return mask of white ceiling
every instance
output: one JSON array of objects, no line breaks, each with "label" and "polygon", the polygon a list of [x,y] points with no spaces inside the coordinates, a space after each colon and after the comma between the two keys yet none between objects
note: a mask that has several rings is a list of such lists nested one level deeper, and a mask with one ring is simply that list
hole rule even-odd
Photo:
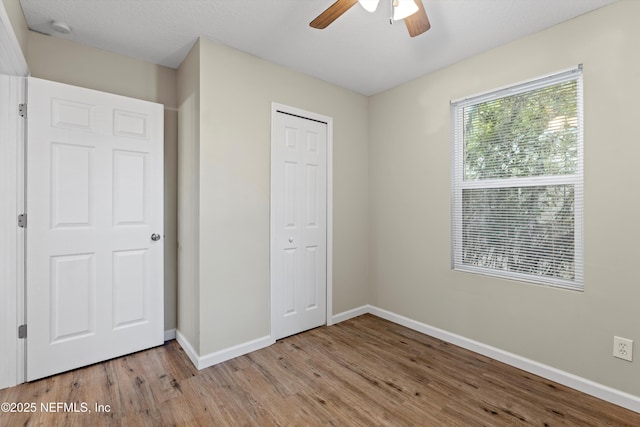
[{"label": "white ceiling", "polygon": [[170,67],[177,68],[198,37],[202,36],[329,82],[368,95],[374,94],[489,49],[549,27],[610,3],[616,0],[422,0],[433,28],[416,38],[410,38],[403,22],[389,23],[389,4],[383,0],[375,13],[370,14],[357,4],[326,29],[317,31],[307,24],[335,0],[20,0],[29,28],[51,35],[51,20],[60,20],[69,24],[73,30],[70,35],[53,34],[59,37]]}]

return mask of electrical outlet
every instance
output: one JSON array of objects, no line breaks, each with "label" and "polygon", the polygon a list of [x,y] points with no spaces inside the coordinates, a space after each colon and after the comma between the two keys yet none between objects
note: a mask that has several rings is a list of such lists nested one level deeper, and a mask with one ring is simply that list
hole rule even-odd
[{"label": "electrical outlet", "polygon": [[614,336],[614,341],[613,356],[622,359],[629,361],[632,361],[633,351],[633,341],[625,338]]}]

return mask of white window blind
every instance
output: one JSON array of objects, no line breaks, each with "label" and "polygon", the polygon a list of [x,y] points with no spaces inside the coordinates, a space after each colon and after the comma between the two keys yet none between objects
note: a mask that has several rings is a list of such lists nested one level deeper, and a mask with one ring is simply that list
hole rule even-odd
[{"label": "white window blind", "polygon": [[582,242],[583,208],[583,145],[582,70],[581,66],[570,70],[480,95],[452,102],[453,157],[452,202],[452,263],[453,269],[575,289],[583,288],[583,253]]}]

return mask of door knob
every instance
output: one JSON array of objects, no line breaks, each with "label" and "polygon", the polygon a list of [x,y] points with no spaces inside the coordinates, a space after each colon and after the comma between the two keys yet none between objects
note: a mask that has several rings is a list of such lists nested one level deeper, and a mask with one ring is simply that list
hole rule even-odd
[{"label": "door knob", "polygon": [[154,232],[151,236],[151,240],[156,241],[160,240],[160,235],[155,233]]},{"label": "door knob", "polygon": [[294,240],[293,237],[289,237],[288,241],[290,242],[288,243],[293,243]]}]

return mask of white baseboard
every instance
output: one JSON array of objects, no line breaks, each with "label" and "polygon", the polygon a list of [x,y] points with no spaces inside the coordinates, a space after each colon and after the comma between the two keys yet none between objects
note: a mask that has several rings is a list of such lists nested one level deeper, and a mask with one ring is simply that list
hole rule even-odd
[{"label": "white baseboard", "polygon": [[422,333],[483,355],[547,379],[580,391],[590,395],[636,412],[640,412],[640,397],[612,388],[535,361],[461,336],[408,318],[374,306],[368,305],[349,312],[362,312],[366,307],[366,312]]},{"label": "white baseboard", "polygon": [[168,341],[175,339],[176,339],[176,330],[175,328],[173,329],[165,330],[164,333],[164,340],[165,342]]},{"label": "white baseboard", "polygon": [[185,336],[178,330],[176,330],[176,340],[182,348],[195,367],[199,369],[198,364],[199,356],[197,352]]},{"label": "white baseboard", "polygon": [[332,316],[332,324],[334,324],[342,322],[361,315],[371,313],[372,306],[366,305],[360,307],[349,310]]},{"label": "white baseboard", "polygon": [[244,343],[215,352],[202,356],[199,355],[185,337],[178,330],[176,333],[176,339],[196,368],[200,370],[249,353],[269,346],[275,343],[275,340],[270,336],[263,337]]},{"label": "white baseboard", "polygon": [[200,357],[198,365],[197,364],[198,369],[203,369],[248,353],[267,347],[275,343],[275,340],[269,335],[241,344],[215,352],[205,355]]}]

